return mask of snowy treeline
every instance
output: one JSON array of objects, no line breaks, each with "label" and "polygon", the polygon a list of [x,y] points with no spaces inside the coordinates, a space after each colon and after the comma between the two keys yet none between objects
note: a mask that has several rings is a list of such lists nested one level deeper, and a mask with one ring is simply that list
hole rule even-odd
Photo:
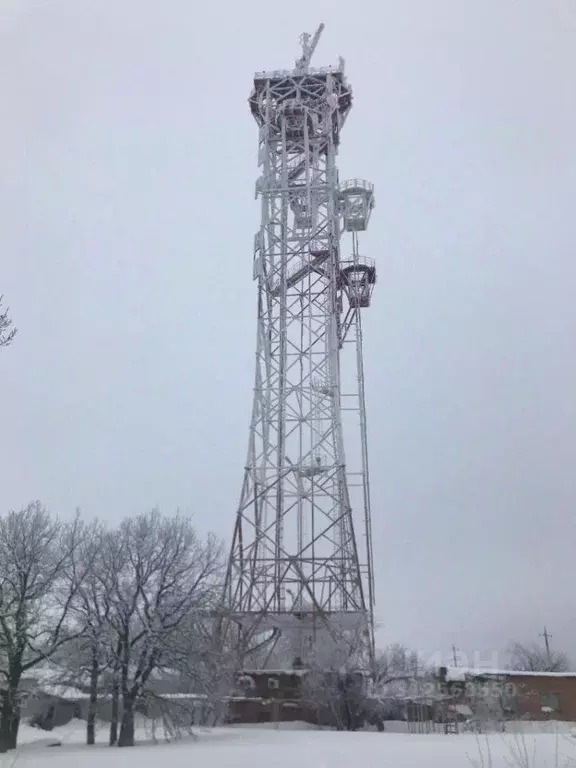
[{"label": "snowy treeline", "polygon": [[105,696],[111,707],[110,744],[134,745],[134,713],[153,697],[157,708],[163,704],[152,683],[163,676],[176,679],[179,689],[216,697],[226,668],[215,640],[213,612],[218,599],[222,565],[222,545],[212,537],[199,538],[189,519],[177,515],[166,517],[155,511],[127,518],[114,528],[99,521],[86,522],[78,515],[68,523],[51,516],[39,502],[35,502],[0,519],[0,752],[16,747],[24,679],[49,664],[62,672],[62,682],[81,687],[89,694],[87,741],[93,743],[98,700]]},{"label": "snowy treeline", "polygon": [[515,641],[509,648],[510,661],[510,665],[513,670],[520,670],[546,672],[568,672],[571,668],[571,664],[567,655],[560,651],[551,650],[549,647],[541,647],[534,643],[530,644],[523,644]]}]

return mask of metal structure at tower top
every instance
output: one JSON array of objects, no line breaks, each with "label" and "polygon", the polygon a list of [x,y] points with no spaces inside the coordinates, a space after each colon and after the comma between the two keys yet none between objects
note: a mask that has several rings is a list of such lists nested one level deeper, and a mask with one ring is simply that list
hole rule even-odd
[{"label": "metal structure at tower top", "polygon": [[[336,159],[341,130],[352,105],[352,92],[345,78],[342,58],[337,67],[311,68],[310,62],[323,29],[322,24],[313,37],[302,35],[302,54],[293,69],[256,73],[249,105],[259,129],[259,175],[255,193],[261,200],[261,225],[255,237],[253,275],[258,285],[256,372],[247,461],[227,570],[224,598],[226,615],[246,648],[259,636],[283,637],[285,652],[304,661],[320,647],[341,650],[343,636],[356,638],[355,648],[367,661],[373,655],[373,620],[374,590],[361,324],[362,309],[369,305],[376,278],[375,263],[359,254],[357,233],[366,229],[374,203],[372,185],[360,179],[339,183]],[[348,343],[356,349],[349,361],[351,387],[343,387],[342,351]],[[355,415],[355,424],[345,434],[354,459],[344,460],[344,413]],[[350,255],[341,256],[341,235],[351,233]]]}]

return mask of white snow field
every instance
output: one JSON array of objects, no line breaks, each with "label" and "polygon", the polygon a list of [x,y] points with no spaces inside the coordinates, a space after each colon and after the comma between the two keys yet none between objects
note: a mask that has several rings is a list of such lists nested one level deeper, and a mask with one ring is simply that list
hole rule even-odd
[{"label": "white snow field", "polygon": [[[100,743],[90,748],[82,744],[85,724],[77,722],[49,734],[25,727],[21,736],[22,743],[17,751],[0,759],[0,768],[100,768],[104,765],[108,768],[188,768],[195,766],[210,768],[253,768],[260,765],[267,768],[573,768],[576,764],[576,741],[568,725],[558,728],[558,732],[510,734],[492,734],[488,737],[469,734],[452,735],[363,732],[353,733],[315,730],[305,726],[282,727],[278,730],[268,727],[230,727],[198,732],[195,738],[187,738],[173,743],[153,742],[149,729],[139,730],[140,744],[133,748],[120,749],[107,747],[105,729],[100,732]],[[59,740],[63,741],[60,746],[46,746]],[[491,760],[486,744],[490,744]]]}]

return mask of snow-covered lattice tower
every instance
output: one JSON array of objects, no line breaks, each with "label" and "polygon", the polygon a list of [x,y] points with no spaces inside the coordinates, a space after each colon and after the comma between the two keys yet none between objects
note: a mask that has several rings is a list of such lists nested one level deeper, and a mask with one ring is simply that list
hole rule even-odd
[{"label": "snow-covered lattice tower", "polygon": [[[307,655],[341,642],[342,635],[359,637],[360,649],[368,662],[373,652],[373,579],[370,507],[362,351],[361,310],[369,305],[376,278],[374,263],[358,254],[358,232],[366,229],[374,202],[372,185],[360,179],[339,183],[336,159],[341,130],[352,105],[352,92],[345,78],[342,58],[337,67],[310,68],[310,61],[324,25],[313,36],[302,35],[302,54],[294,69],[256,73],[249,105],[259,128],[259,175],[255,192],[261,200],[261,226],[255,237],[253,275],[258,285],[256,372],[248,454],[226,577],[224,600],[226,617],[248,646],[264,635],[288,638],[289,653],[306,663]],[[356,439],[357,468],[347,466],[344,449],[343,410],[356,415],[353,436],[346,433],[346,441]],[[351,390],[342,390],[340,353],[348,342],[356,348],[349,362],[353,369]],[[341,258],[341,234],[352,232],[351,255]]]}]

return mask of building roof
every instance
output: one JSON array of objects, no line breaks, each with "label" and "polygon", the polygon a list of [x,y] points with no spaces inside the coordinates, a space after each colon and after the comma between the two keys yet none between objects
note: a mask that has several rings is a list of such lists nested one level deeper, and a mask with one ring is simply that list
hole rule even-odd
[{"label": "building roof", "polygon": [[241,674],[246,675],[288,675],[305,676],[310,670],[299,668],[295,669],[243,669]]},{"label": "building roof", "polygon": [[486,676],[487,677],[530,677],[565,678],[576,678],[576,672],[555,672],[520,670],[514,670],[496,669],[476,667],[446,667],[446,681],[464,681],[469,678]]}]

